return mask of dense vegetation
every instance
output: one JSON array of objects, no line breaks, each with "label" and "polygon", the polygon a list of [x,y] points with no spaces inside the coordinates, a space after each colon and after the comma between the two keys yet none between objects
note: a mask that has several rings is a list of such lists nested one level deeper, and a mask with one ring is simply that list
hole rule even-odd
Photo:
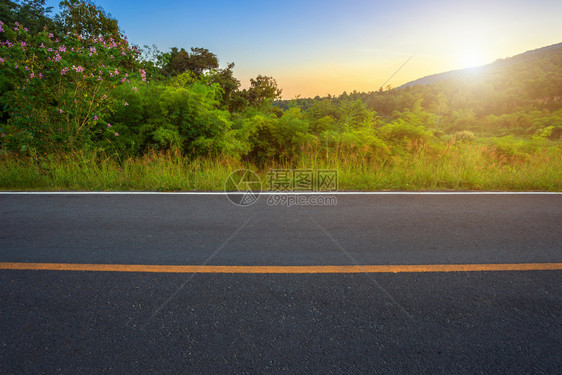
[{"label": "dense vegetation", "polygon": [[243,89],[233,73],[233,62],[220,69],[218,56],[204,48],[173,48],[167,52],[130,45],[114,20],[92,2],[69,0],[61,2],[60,13],[53,17],[44,0],[26,0],[18,2],[2,1],[0,8],[0,155],[0,187],[7,189],[221,189],[228,172],[244,166],[263,174],[270,168],[337,168],[340,174],[340,189],[529,189],[562,190],[562,44],[504,59],[477,70],[452,72],[399,88],[310,99],[280,100],[281,92],[274,78],[260,75],[251,80],[249,88]]}]

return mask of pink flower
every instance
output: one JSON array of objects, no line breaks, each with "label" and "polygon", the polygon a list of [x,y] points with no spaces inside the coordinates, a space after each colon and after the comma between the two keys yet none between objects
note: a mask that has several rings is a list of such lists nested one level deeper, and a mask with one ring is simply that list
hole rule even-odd
[{"label": "pink flower", "polygon": [[109,122],[107,125],[108,128],[111,128],[112,126]]},{"label": "pink flower", "polygon": [[129,104],[126,102],[124,102],[124,106],[128,106]]},{"label": "pink flower", "polygon": [[27,46],[26,43],[27,42],[21,41],[21,46],[23,47]]},{"label": "pink flower", "polygon": [[114,133],[116,137],[117,136],[120,134],[117,132]]},{"label": "pink flower", "polygon": [[60,108],[59,111],[62,115],[63,111],[62,108],[61,110]]},{"label": "pink flower", "polygon": [[99,120],[98,116],[96,115],[94,115],[94,120]]},{"label": "pink flower", "polygon": [[0,58],[0,63],[4,64],[4,59],[2,58]]}]

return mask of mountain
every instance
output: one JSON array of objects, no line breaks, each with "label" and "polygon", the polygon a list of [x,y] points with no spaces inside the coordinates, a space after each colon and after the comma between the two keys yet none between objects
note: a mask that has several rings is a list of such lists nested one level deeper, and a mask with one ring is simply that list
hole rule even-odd
[{"label": "mountain", "polygon": [[426,85],[438,83],[452,79],[457,79],[461,77],[465,78],[473,76],[476,73],[484,71],[490,65],[483,65],[485,66],[480,66],[462,69],[445,72],[426,76],[407,83],[397,88],[401,88],[412,87],[418,85]]},{"label": "mountain", "polygon": [[532,66],[546,72],[559,72],[562,67],[562,43],[556,44],[528,51],[512,57],[504,59],[499,59],[490,64],[440,73],[423,77],[407,83],[399,87],[400,88],[438,83],[450,80],[455,80],[474,79],[481,75],[485,75],[488,79],[492,75],[496,75],[504,73],[521,73],[526,70],[525,68]]},{"label": "mountain", "polygon": [[500,116],[505,114],[528,113],[539,111],[553,112],[562,110],[562,43],[552,45],[527,52],[512,57],[498,60],[490,64],[478,67],[453,71],[427,76],[390,90],[381,91],[344,93],[339,96],[330,96],[323,98],[304,98],[288,101],[279,101],[274,104],[284,110],[297,105],[304,111],[314,107],[334,105],[351,101],[362,101],[367,109],[375,111],[381,117],[394,118],[397,113],[412,110],[418,105],[428,112],[452,117],[457,116],[473,116],[478,119],[489,115]]}]

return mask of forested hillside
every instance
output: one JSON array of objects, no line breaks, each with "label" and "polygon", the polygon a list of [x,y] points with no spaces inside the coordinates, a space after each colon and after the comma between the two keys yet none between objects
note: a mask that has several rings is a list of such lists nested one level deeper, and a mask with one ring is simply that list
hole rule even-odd
[{"label": "forested hillside", "polygon": [[340,189],[561,189],[562,79],[562,46],[558,44],[496,62],[485,67],[445,74],[397,88],[329,97],[280,101],[281,91],[273,77],[257,73],[245,90],[234,74],[235,63],[226,63],[206,48],[182,46],[165,51],[132,45],[119,28],[118,22],[93,3],[76,0],[62,1],[59,13],[54,16],[43,0],[3,1],[0,7],[0,158],[0,188],[93,189],[148,189],[152,190],[221,189],[228,172],[243,167],[265,174],[270,168],[331,168],[340,171]]},{"label": "forested hillside", "polygon": [[433,128],[449,133],[465,130],[473,131],[479,135],[532,135],[544,129],[546,124],[553,126],[550,138],[559,139],[562,129],[560,114],[562,107],[562,43],[527,52],[510,58],[502,59],[485,66],[437,74],[419,79],[392,90],[345,94],[338,97],[307,99],[279,102],[279,106],[285,109],[295,105],[303,109],[318,107],[320,102],[336,104],[351,100],[359,100],[365,104],[367,109],[375,111],[379,116],[388,119],[400,117],[400,112],[413,110],[416,106],[437,116]]}]

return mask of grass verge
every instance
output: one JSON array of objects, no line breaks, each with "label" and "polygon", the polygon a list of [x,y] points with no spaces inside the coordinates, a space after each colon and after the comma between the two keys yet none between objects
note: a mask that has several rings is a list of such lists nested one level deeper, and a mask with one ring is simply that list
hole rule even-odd
[{"label": "grass verge", "polygon": [[292,163],[271,163],[260,168],[253,165],[229,158],[216,159],[202,158],[193,160],[169,153],[165,154],[152,154],[142,157],[120,161],[89,154],[51,156],[40,160],[11,158],[6,156],[0,161],[0,189],[6,191],[23,191],[27,190],[52,191],[223,191],[226,178],[230,173],[238,169],[254,170],[265,184],[268,169],[334,169],[338,171],[339,190],[495,190],[518,191],[562,191],[562,156],[558,148],[538,150],[528,154],[508,155],[498,153],[495,148],[476,144],[457,144],[438,149],[425,148],[402,155],[395,155],[384,160],[366,159],[353,155],[346,155],[334,158],[306,152]]}]

